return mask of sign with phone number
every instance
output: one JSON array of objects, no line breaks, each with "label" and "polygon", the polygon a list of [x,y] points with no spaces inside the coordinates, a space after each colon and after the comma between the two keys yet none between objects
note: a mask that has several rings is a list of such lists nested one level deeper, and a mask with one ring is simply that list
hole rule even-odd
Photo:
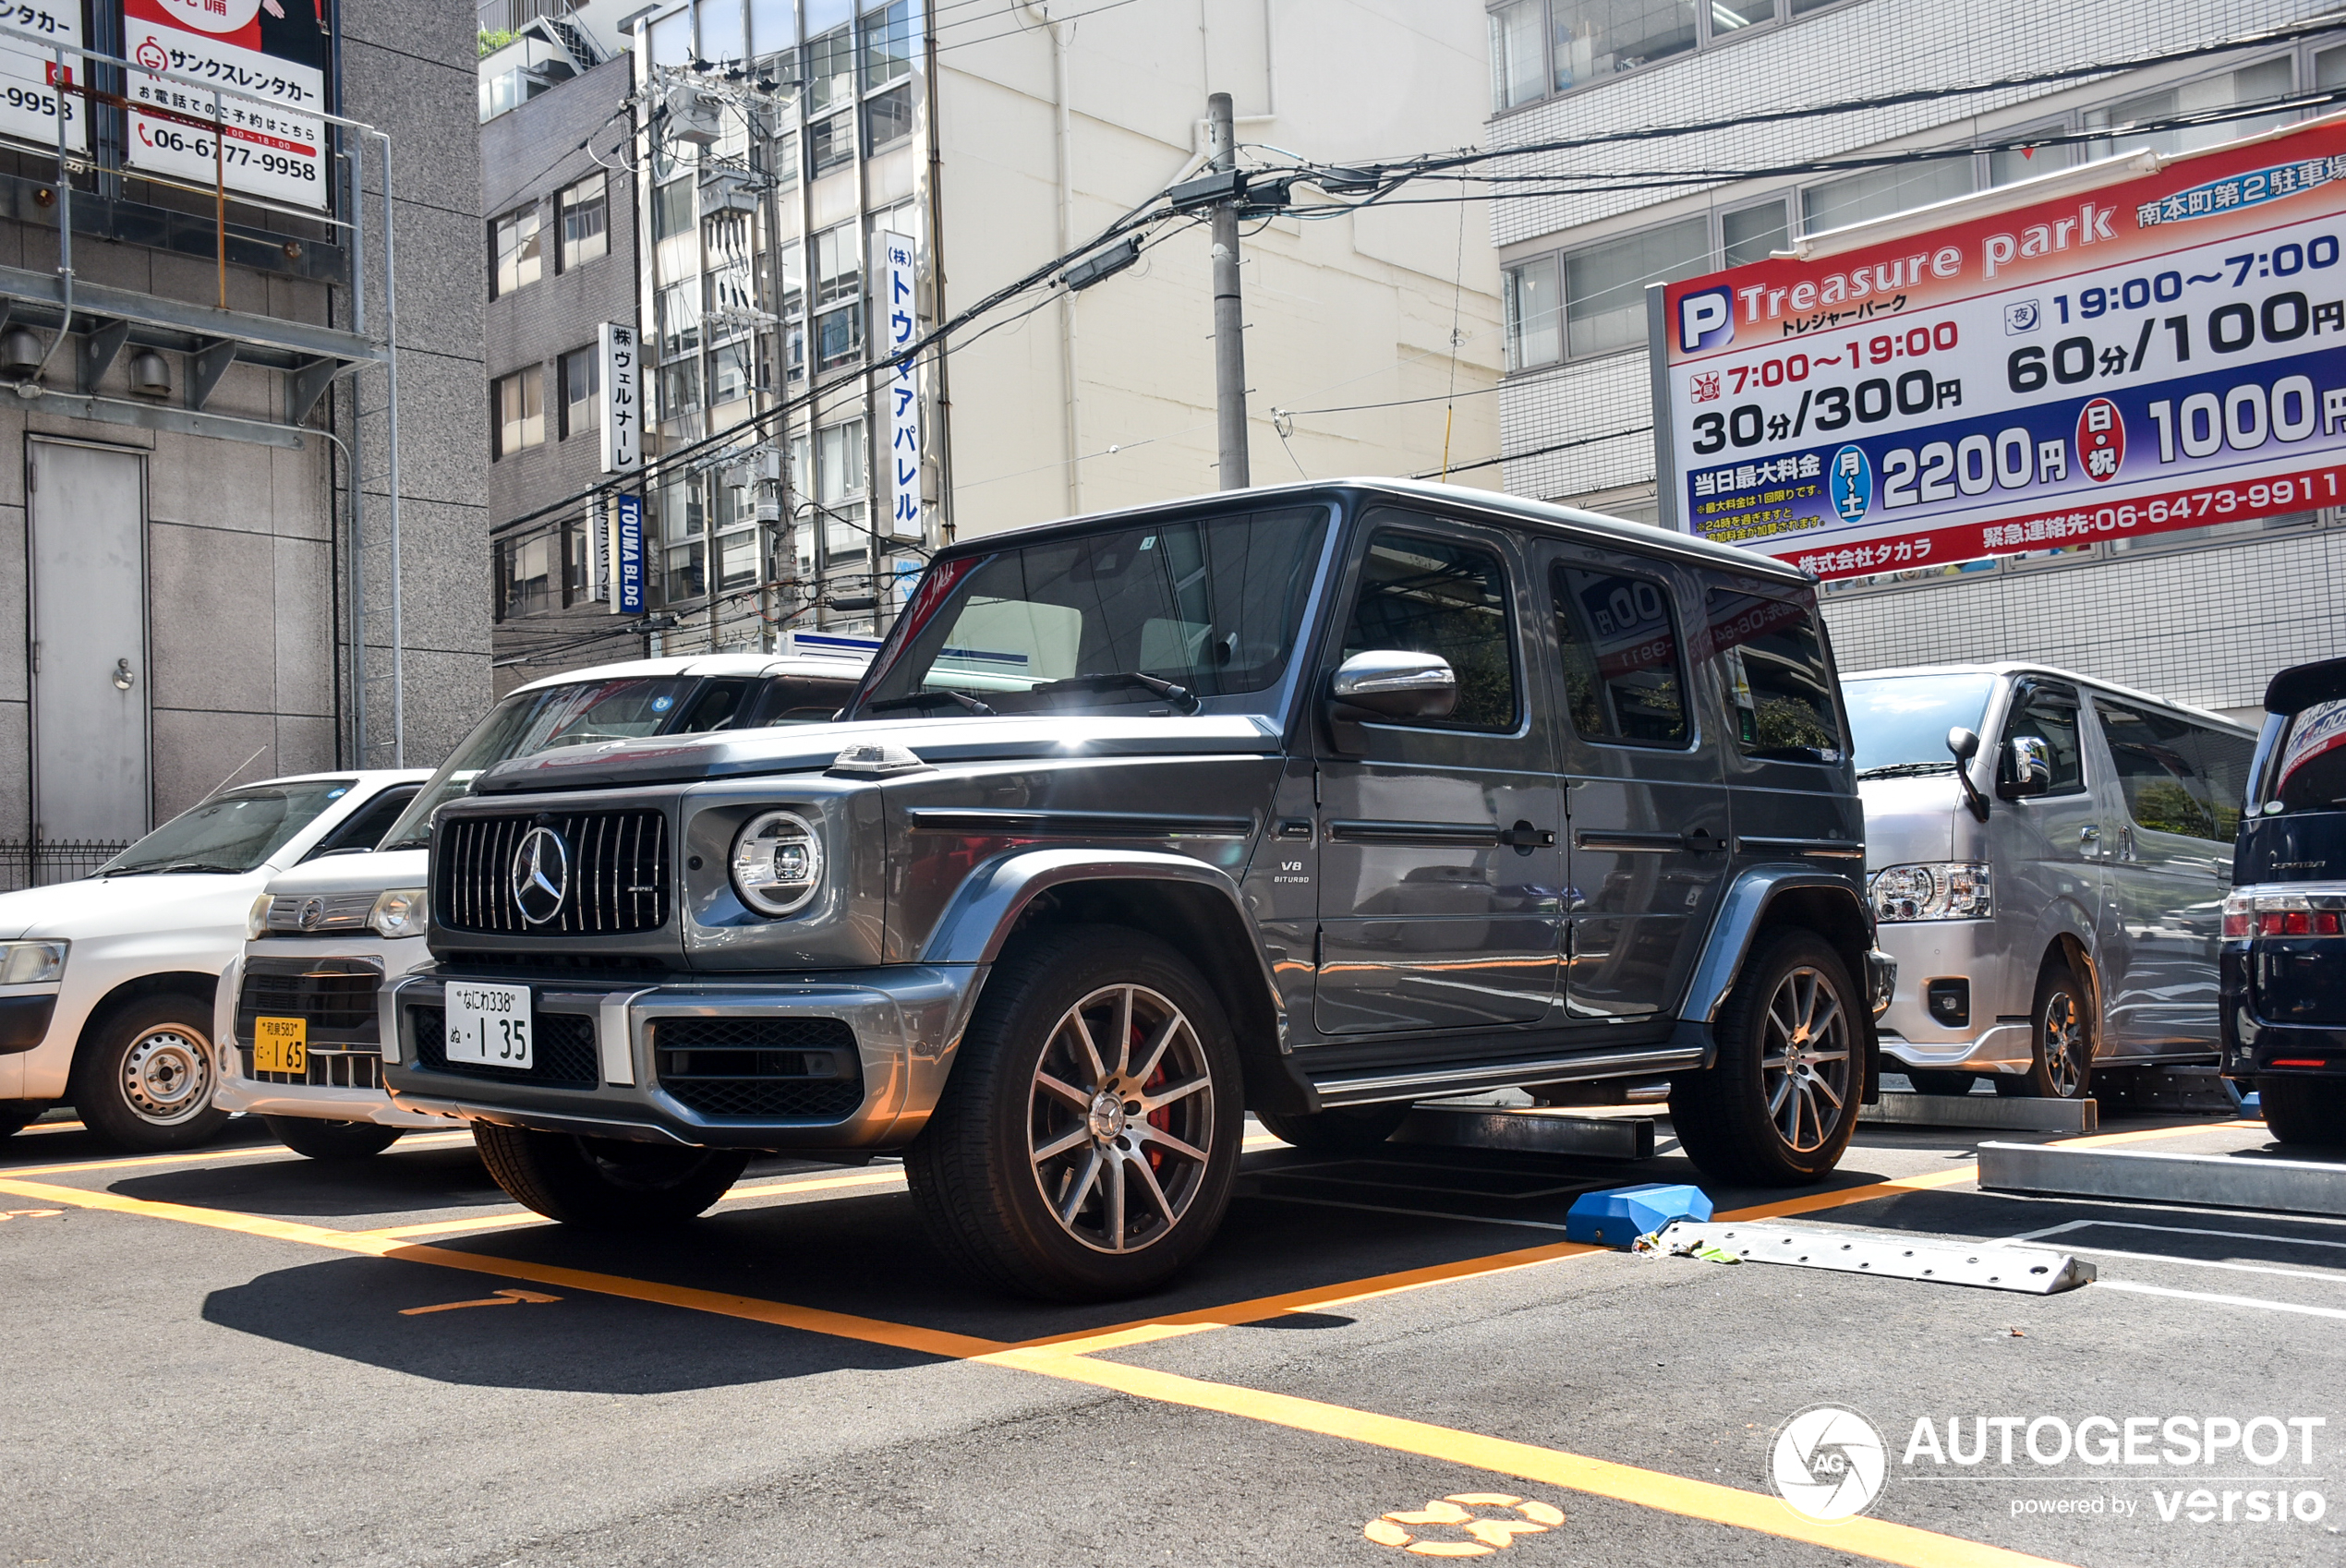
[{"label": "sign with phone number", "polygon": [[1873,573],[2346,504],[2346,115],[2193,155],[2134,178],[2113,159],[2110,182],[1999,211],[1805,260],[1788,255],[1668,286],[1663,315],[1671,470],[1662,479],[1687,531],[1788,560],[1824,577]]}]

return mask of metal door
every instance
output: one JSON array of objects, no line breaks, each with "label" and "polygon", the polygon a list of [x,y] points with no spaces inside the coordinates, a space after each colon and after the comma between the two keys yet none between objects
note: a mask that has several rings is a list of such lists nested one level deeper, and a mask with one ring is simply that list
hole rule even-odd
[{"label": "metal door", "polygon": [[1578,546],[1551,546],[1537,556],[1560,703],[1570,727],[1560,726],[1567,833],[1566,912],[1571,925],[1566,1005],[1576,1019],[1626,1019],[1651,1016],[1668,1007],[1683,988],[1721,893],[1729,855],[1729,811],[1715,728],[1700,723],[1690,693],[1683,623],[1692,606],[1679,591],[1685,579],[1675,568],[1638,556]]},{"label": "metal door", "polygon": [[1322,681],[1350,652],[1397,648],[1443,654],[1459,676],[1458,707],[1446,722],[1360,722],[1319,757],[1320,951],[1313,1014],[1323,1033],[1343,1034],[1531,1024],[1544,1019],[1555,997],[1560,960],[1558,796],[1546,702],[1520,651],[1520,560],[1504,534],[1387,509],[1366,518],[1339,645],[1330,651]]},{"label": "metal door", "polygon": [[151,825],[145,530],[142,457],[131,452],[36,440],[30,442],[29,633],[31,658],[32,802],[37,838],[124,843],[142,836]]}]

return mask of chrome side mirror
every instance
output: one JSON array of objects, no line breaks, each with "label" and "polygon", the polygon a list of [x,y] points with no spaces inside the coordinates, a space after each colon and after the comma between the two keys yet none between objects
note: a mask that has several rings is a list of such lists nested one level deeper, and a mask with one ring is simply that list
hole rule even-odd
[{"label": "chrome side mirror", "polygon": [[1367,650],[1348,657],[1335,672],[1330,688],[1333,701],[1386,718],[1441,718],[1448,717],[1457,706],[1457,687],[1456,673],[1446,660],[1437,655],[1403,650]]},{"label": "chrome side mirror", "polygon": [[2009,742],[2009,774],[2000,784],[1999,792],[2008,799],[2019,799],[2047,794],[2052,787],[2053,775],[2049,743],[2039,736],[2019,736]]}]

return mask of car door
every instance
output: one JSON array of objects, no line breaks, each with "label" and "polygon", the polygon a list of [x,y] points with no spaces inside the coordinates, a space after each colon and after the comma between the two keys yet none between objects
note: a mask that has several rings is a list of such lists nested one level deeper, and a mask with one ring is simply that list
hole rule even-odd
[{"label": "car door", "polygon": [[[2093,934],[2094,959],[2101,978],[2106,1010],[2101,1052],[2111,1049],[2106,1012],[2111,986],[2127,963],[2126,945],[2114,924],[2103,919],[2103,853],[2115,824],[2105,824],[2105,802],[2095,793],[2100,765],[2088,768],[2078,690],[2067,682],[2026,675],[2018,679],[2009,702],[1998,748],[1998,801],[1990,816],[1991,870],[1998,948],[2014,960],[2003,966],[1992,1009],[1999,1019],[2024,1019],[2031,1015],[2039,965],[2056,932],[2073,923]],[[2026,740],[2050,768],[2050,786],[2039,794],[2017,795],[2014,743]]]},{"label": "car door", "polygon": [[2112,988],[2110,1031],[2119,1055],[2146,1056],[2216,1050],[2218,1042],[2220,910],[2230,856],[2209,781],[2201,729],[2178,716],[2096,694],[2092,705],[2123,814],[2105,866],[2106,897],[2130,952],[2124,977]]},{"label": "car door", "polygon": [[1324,655],[1321,691],[1346,657],[1369,650],[1404,650],[1442,655],[1457,673],[1459,695],[1445,719],[1346,722],[1318,726],[1319,948],[1314,991],[1314,1019],[1323,1033],[1340,1035],[1536,1024],[1555,999],[1561,958],[1559,806],[1546,702],[1522,651],[1521,555],[1508,533],[1386,507],[1362,518],[1335,645]]},{"label": "car door", "polygon": [[1682,569],[1628,552],[1561,542],[1544,545],[1535,553],[1554,661],[1566,834],[1567,1009],[1576,1020],[1635,1019],[1663,1011],[1683,988],[1724,881],[1730,825],[1716,736],[1699,721],[1689,682],[1684,625],[1693,599]]}]

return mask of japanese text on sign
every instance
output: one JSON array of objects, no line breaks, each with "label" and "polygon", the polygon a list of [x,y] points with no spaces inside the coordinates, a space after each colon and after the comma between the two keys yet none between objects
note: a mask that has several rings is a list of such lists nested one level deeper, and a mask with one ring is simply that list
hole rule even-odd
[{"label": "japanese text on sign", "polygon": [[[888,450],[884,461],[889,478],[889,534],[914,539],[923,537],[919,375],[910,356],[891,361],[886,368],[881,394],[887,399]],[[879,264],[875,270],[883,289],[881,304],[889,355],[902,355],[917,337],[916,251],[913,239],[891,232],[877,235]]]}]

